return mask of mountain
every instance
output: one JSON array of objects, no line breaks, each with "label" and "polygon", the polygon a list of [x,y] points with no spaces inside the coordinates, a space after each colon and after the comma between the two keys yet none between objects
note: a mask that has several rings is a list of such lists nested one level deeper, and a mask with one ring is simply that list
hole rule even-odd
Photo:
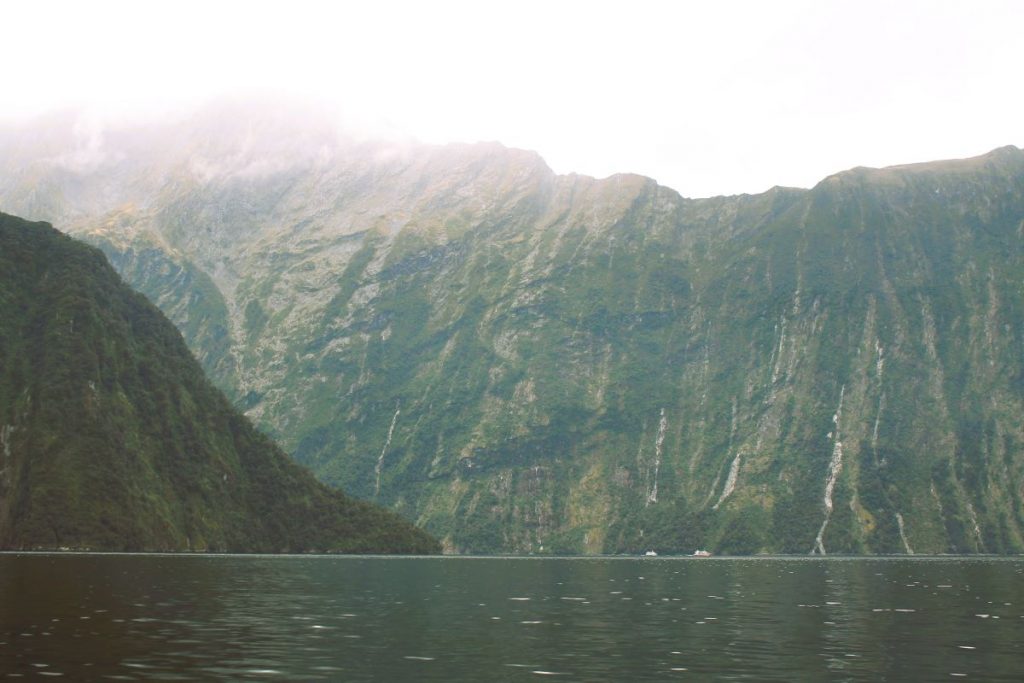
[{"label": "mountain", "polygon": [[168,313],[215,381],[248,415],[321,479],[398,510],[460,552],[690,552],[698,546],[725,553],[1019,552],[1024,549],[1024,364],[1024,152],[1010,146],[973,159],[838,173],[809,190],[776,188],[760,194],[689,200],[645,177],[557,176],[538,155],[493,144],[428,146],[361,141],[333,134],[323,121],[228,106],[165,125],[87,132],[59,120],[0,136],[0,206],[53,220],[100,247],[124,276]]},{"label": "mountain", "polygon": [[331,490],[291,460],[244,418],[206,378],[173,325],[146,298],[127,287],[98,250],[76,241],[47,225],[0,215],[0,549],[86,548],[96,550],[279,552],[432,552],[437,542],[391,512]]}]

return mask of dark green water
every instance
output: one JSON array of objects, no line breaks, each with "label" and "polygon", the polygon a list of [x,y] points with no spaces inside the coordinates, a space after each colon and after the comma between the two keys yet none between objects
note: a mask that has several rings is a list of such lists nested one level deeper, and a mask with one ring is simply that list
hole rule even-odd
[{"label": "dark green water", "polygon": [[586,681],[701,680],[1014,680],[1024,679],[1024,561],[1017,559],[535,559],[56,555],[0,555],[0,677],[59,678],[70,680],[239,680],[518,681],[553,677]]}]

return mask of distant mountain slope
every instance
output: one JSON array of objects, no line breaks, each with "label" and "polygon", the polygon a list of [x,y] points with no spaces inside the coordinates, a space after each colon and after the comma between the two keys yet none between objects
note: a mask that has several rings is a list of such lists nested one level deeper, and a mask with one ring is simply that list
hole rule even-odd
[{"label": "distant mountain slope", "polygon": [[173,326],[147,300],[124,285],[101,253],[47,226],[0,214],[0,549],[87,548],[98,550],[146,550],[428,552],[436,550],[436,542],[392,513],[325,488],[260,434],[210,385]]},{"label": "distant mountain slope", "polygon": [[318,127],[249,111],[211,112],[166,128],[110,131],[96,144],[39,134],[51,146],[1,143],[0,202],[65,219],[171,316],[207,369],[244,410],[321,478],[404,512],[458,551],[612,552],[716,550],[720,552],[1016,552],[1024,549],[1024,155],[1010,146],[973,159],[839,173],[810,190],[776,188],[763,194],[691,200],[640,176],[557,176],[534,154],[495,145],[399,146],[334,139]]}]

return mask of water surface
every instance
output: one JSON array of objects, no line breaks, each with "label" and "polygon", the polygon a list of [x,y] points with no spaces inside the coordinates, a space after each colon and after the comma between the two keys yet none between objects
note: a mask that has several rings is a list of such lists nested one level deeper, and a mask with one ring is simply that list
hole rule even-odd
[{"label": "water surface", "polygon": [[0,677],[61,678],[72,680],[239,680],[520,681],[554,677],[569,680],[768,680],[879,681],[972,679],[1020,681],[1024,671],[1024,561],[1017,559],[609,559],[403,558],[102,555],[8,555],[0,555]]}]

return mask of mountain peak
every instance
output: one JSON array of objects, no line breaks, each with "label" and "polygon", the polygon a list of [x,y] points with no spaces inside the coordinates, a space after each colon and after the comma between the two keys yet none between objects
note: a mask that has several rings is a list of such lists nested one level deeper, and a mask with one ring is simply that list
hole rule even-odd
[{"label": "mountain peak", "polygon": [[893,165],[885,167],[870,167],[860,166],[828,176],[820,182],[818,186],[825,186],[868,183],[880,185],[901,185],[911,178],[931,177],[936,178],[961,178],[981,172],[1008,175],[1019,173],[1024,167],[1024,151],[1012,145],[1006,145],[983,154],[972,157]]}]

